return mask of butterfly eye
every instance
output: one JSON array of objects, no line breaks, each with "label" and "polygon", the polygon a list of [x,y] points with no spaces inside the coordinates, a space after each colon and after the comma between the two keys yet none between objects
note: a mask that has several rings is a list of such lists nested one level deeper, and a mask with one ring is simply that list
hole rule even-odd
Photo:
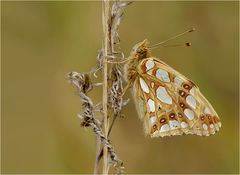
[{"label": "butterfly eye", "polygon": [[134,46],[131,51],[131,53],[137,53],[137,51],[138,47],[136,46]]},{"label": "butterfly eye", "polygon": [[145,40],[141,42],[136,44],[132,49],[131,52],[132,55],[137,54],[145,53],[146,51],[146,45],[148,41],[146,40]]},{"label": "butterfly eye", "polygon": [[139,51],[141,48],[141,43],[136,44],[132,49],[131,52],[133,54],[139,53]]}]

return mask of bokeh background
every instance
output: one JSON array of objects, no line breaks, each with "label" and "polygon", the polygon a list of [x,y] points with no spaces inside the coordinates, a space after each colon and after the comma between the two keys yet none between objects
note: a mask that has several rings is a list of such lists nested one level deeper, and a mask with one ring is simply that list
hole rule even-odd
[{"label": "bokeh background", "polygon": [[[81,128],[76,114],[80,112],[81,106],[80,100],[65,78],[65,74],[70,71],[84,72],[90,70],[96,63],[95,59],[102,42],[101,2],[49,2],[1,2],[1,62],[2,115],[1,122],[1,159],[2,173],[92,173],[95,156],[95,138],[91,129]],[[157,57],[161,58],[170,65],[194,81],[213,105],[221,118],[223,126],[220,132],[210,137],[188,136],[182,136],[158,139],[151,139],[144,136],[142,124],[138,118],[130,92],[126,96],[131,98],[130,104],[124,108],[125,118],[117,120],[111,136],[111,140],[120,159],[124,161],[126,173],[239,173],[239,121],[238,116],[239,108],[239,67],[239,49],[239,10],[239,2],[168,2],[160,1],[158,2],[136,2],[129,6],[125,12],[119,31],[122,50],[127,56],[135,43],[147,38],[153,43],[159,42],[193,27],[197,30],[171,42],[173,44],[191,42],[193,46],[187,48],[179,47],[154,49],[153,54]],[[101,100],[101,88],[90,94],[96,103]]]}]

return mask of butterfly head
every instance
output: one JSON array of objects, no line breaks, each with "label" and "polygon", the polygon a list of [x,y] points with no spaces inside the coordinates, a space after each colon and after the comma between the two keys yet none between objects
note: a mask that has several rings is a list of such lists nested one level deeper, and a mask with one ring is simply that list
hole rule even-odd
[{"label": "butterfly head", "polygon": [[145,58],[150,57],[151,53],[149,47],[149,43],[147,39],[143,40],[143,41],[138,43],[133,47],[131,52],[131,56],[138,57],[136,58],[141,59]]}]

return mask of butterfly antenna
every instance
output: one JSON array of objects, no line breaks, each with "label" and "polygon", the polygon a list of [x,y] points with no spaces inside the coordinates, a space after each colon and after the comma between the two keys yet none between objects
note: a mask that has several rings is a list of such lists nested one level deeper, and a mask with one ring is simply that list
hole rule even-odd
[{"label": "butterfly antenna", "polygon": [[182,44],[166,45],[161,46],[163,47],[187,47],[191,46],[191,43],[189,42]]},{"label": "butterfly antenna", "polygon": [[[163,44],[169,41],[179,37],[187,33],[188,33],[192,32],[196,30],[195,28],[192,28],[184,32],[170,38],[166,40],[159,43],[155,44],[154,45],[149,47],[151,49],[158,47],[158,46]],[[188,45],[190,43],[186,43],[185,47],[186,46],[190,46],[192,44]]]}]

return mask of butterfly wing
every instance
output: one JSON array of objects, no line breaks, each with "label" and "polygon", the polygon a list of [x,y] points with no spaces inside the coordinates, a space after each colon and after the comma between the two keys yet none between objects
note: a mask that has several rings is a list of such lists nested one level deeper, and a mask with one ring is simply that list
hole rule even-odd
[{"label": "butterfly wing", "polygon": [[197,86],[191,81],[169,66],[165,63],[153,57],[141,60],[137,68],[138,75],[133,84],[133,90],[138,113],[140,117],[144,122],[145,132],[152,137],[160,137],[187,134],[193,134],[209,136],[219,130],[221,123],[217,114],[211,105],[202,94]]}]

